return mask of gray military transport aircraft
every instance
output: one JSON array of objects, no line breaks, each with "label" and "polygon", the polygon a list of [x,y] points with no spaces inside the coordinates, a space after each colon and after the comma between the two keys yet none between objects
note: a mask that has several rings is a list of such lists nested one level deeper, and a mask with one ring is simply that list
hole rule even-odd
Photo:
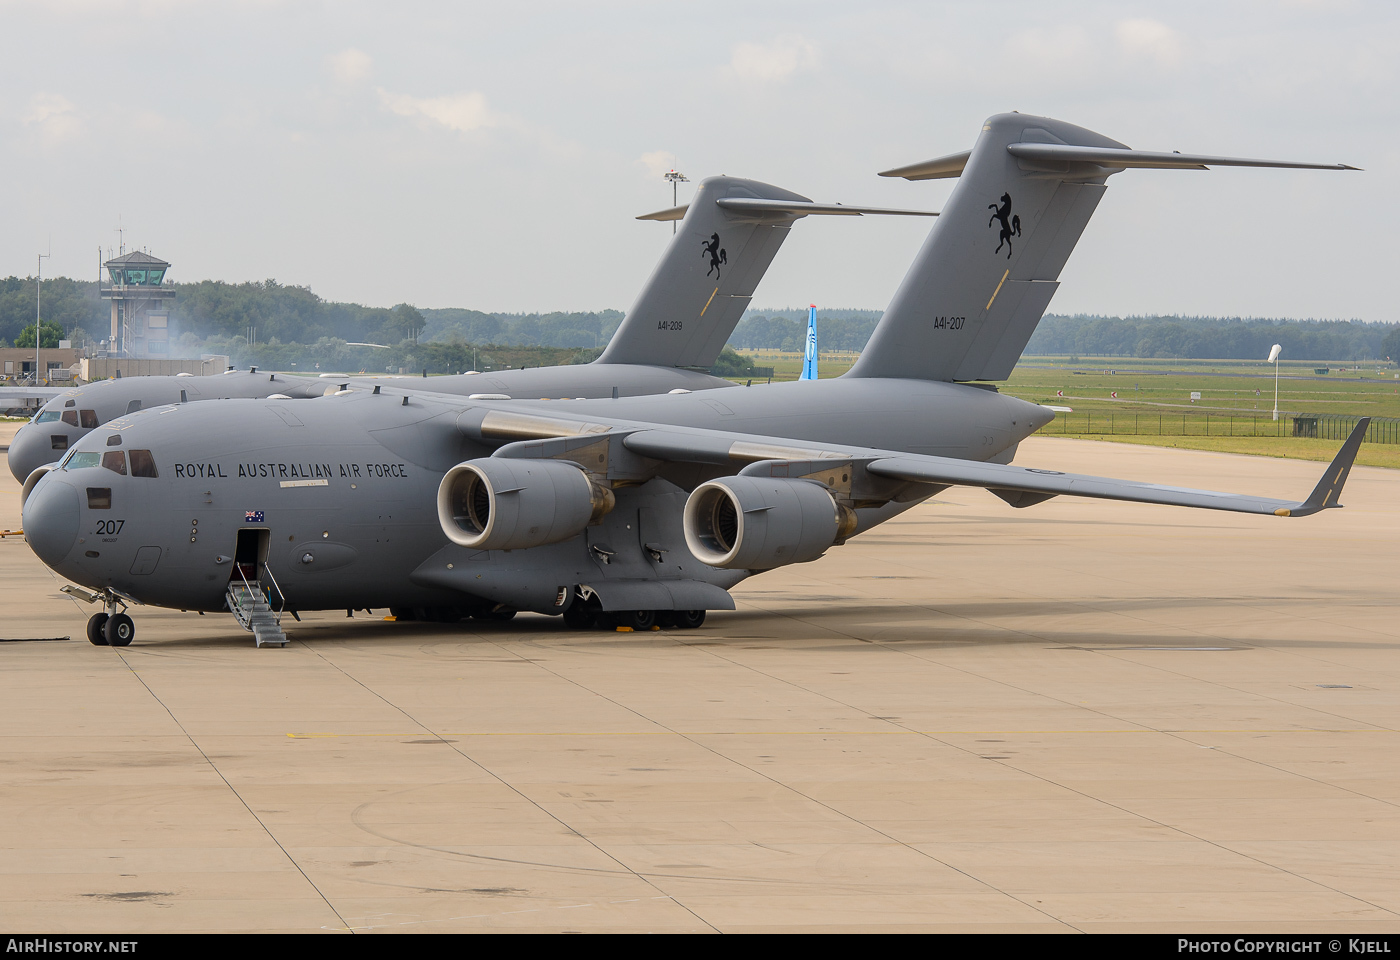
[{"label": "gray military transport aircraft", "polygon": [[[755,290],[796,221],[810,215],[859,216],[873,214],[936,216],[933,212],[821,203],[767,183],[725,176],[703,179],[689,206],[660,211],[637,220],[685,220],[601,356],[593,363],[438,377],[421,386],[434,392],[465,396],[593,398],[734,387],[733,382],[707,374],[746,309]],[[11,472],[22,484],[39,468],[58,461],[83,435],[117,417],[155,406],[215,399],[321,396],[364,384],[365,380],[335,373],[314,377],[258,372],[256,366],[248,371],[197,377],[190,375],[115,378],[57,392],[13,438],[8,455]],[[394,389],[414,391],[419,387],[399,381]],[[705,305],[697,312],[692,305],[699,300]]]},{"label": "gray military transport aircraft", "polygon": [[[135,630],[126,605],[138,603],[210,612],[228,610],[263,643],[286,643],[275,611],[384,607],[427,618],[509,617],[519,610],[562,615],[570,627],[695,627],[710,609],[734,609],[726,589],[759,572],[812,559],[952,485],[982,486],[1016,508],[1067,495],[1295,517],[1335,507],[1368,422],[1363,419],[1309,496],[1295,502],[1010,466],[1018,442],[1053,419],[1053,411],[1000,394],[986,381],[1006,378],[1058,285],[1056,279],[1113,173],[1132,167],[1198,169],[1210,165],[1346,168],[1143,152],[1061,121],[1010,113],[989,119],[971,152],[894,172],[913,177],[962,176],[857,364],[844,377],[672,395],[553,401],[472,399],[421,392],[354,390],[305,402],[265,399],[168,405],[111,421],[74,444],[58,467],[31,485],[23,506],[25,537],[43,562],[78,586],[64,590],[105,608],[88,623],[93,643],[129,644]],[[700,288],[685,317],[698,315],[711,293]]]}]

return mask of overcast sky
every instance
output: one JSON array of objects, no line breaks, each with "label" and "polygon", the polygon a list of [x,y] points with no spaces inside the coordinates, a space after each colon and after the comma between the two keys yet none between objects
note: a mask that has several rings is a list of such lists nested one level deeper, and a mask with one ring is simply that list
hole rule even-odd
[{"label": "overcast sky", "polygon": [[[69,2],[0,3],[0,170],[0,274],[33,275],[36,253],[53,248],[44,274],[91,278],[121,223],[128,243],[172,261],[171,279],[263,280],[306,285],[327,299],[516,311],[626,309],[672,233],[670,226],[632,218],[671,204],[662,174],[674,161],[693,181],[719,172],[769,181],[820,200],[938,209],[954,181],[886,181],[876,171],[970,148],[985,116],[1014,109],[1079,123],[1137,148],[1353,163],[1365,173],[1217,170],[1209,172],[1129,171],[1116,177],[1064,272],[1052,311],[1400,319],[1391,285],[1397,259],[1400,4],[1373,2],[976,3],[726,2],[669,3]],[[755,305],[885,306],[929,228],[929,220],[812,218],[800,222],[755,296]]]}]

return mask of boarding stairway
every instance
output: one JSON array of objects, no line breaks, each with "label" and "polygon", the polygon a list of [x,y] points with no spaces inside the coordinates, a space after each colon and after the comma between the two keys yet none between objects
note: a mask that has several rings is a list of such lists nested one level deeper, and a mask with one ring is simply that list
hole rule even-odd
[{"label": "boarding stairway", "polygon": [[270,569],[264,563],[263,571],[270,580],[271,589],[275,589],[283,604],[274,611],[269,600],[271,591],[256,579],[250,581],[245,575],[242,565],[236,566],[237,578],[230,581],[227,592],[227,605],[240,625],[254,635],[256,646],[273,645],[284,647],[289,640],[280,625],[285,599]]}]

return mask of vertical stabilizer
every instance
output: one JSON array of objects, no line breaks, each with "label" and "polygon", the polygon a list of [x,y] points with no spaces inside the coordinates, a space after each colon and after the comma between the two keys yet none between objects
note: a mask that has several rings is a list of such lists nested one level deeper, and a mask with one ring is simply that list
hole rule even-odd
[{"label": "vertical stabilizer", "polygon": [[799,380],[818,380],[818,345],[816,327],[816,307],[814,303],[809,308],[808,326],[806,335],[803,368]]},{"label": "vertical stabilizer", "polygon": [[850,375],[854,377],[892,377],[939,380],[998,380],[1007,377],[1056,291],[1058,275],[1103,194],[1105,177],[1118,171],[1092,162],[1021,160],[1008,149],[1014,143],[1041,143],[1124,149],[1123,145],[1091,131],[1059,121],[1019,114],[1003,114],[988,119],[940,216]]},{"label": "vertical stabilizer", "polygon": [[[721,209],[716,200],[737,199],[812,202],[798,194],[762,182],[728,177],[705,178],[684,213],[680,228],[598,362],[710,368],[745,311],[755,290],[799,214],[785,211]],[[668,218],[665,211],[651,219]]]}]

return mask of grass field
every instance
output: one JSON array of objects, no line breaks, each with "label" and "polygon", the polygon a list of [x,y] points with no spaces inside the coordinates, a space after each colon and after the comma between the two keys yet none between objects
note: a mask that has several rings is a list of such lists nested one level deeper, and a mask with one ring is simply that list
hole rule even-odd
[{"label": "grass field", "polygon": [[[1312,460],[1329,460],[1339,446],[1339,440],[1294,438],[1292,416],[1302,414],[1400,418],[1400,379],[1395,368],[1317,361],[1288,361],[1279,364],[1278,401],[1280,420],[1274,422],[1274,368],[1263,361],[1024,357],[1007,380],[997,385],[1002,393],[1040,404],[1070,407],[1043,431],[1051,435]],[[759,365],[774,367],[775,380],[795,380],[801,372],[802,354],[771,351],[742,351]],[[1400,468],[1400,444],[1366,443],[1356,461],[1361,464]],[[820,363],[822,378],[840,376],[854,363],[857,354],[823,354]],[[1400,423],[1387,426],[1385,436],[1400,437]]]},{"label": "grass field", "polygon": [[[1331,460],[1341,446],[1341,441],[1304,438],[1195,437],[1067,434],[1070,438],[1096,441],[1130,443],[1178,448],[1326,462]],[[1359,465],[1400,468],[1400,445],[1369,443],[1362,445],[1355,462]]]},{"label": "grass field", "polygon": [[[1274,370],[1265,362],[1113,359],[1071,362],[1063,358],[1024,357],[1001,388],[1002,392],[1034,402],[1070,406],[1078,413],[1210,415],[1271,418],[1274,402]],[[1336,414],[1400,418],[1400,381],[1393,367],[1379,370],[1372,364],[1363,369],[1341,369],[1334,363],[1291,361],[1280,364],[1279,408],[1282,413]],[[1323,376],[1313,371],[1323,366],[1330,370]],[[1193,391],[1201,394],[1198,401],[1190,399]]]}]

